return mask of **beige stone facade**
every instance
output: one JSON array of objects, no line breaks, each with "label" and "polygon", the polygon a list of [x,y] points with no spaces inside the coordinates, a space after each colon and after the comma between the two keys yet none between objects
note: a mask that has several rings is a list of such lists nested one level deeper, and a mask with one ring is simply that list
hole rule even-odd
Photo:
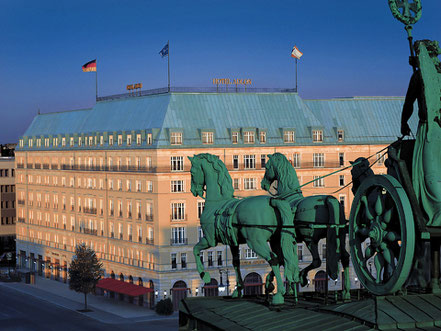
[{"label": "beige stone facade", "polygon": [[[132,149],[128,146],[121,150],[104,149],[90,150],[16,151],[16,191],[18,203],[17,250],[20,266],[38,271],[56,279],[66,280],[66,269],[73,255],[76,244],[84,242],[95,250],[104,265],[106,276],[114,275],[118,280],[121,274],[126,282],[131,276],[136,284],[141,279],[144,286],[154,287],[158,292],[158,298],[169,296],[172,288],[180,285],[186,288],[186,295],[203,295],[203,285],[196,270],[192,249],[199,237],[199,215],[202,199],[193,197],[190,191],[190,161],[186,158],[198,153],[207,152],[217,155],[226,164],[235,185],[237,197],[264,194],[259,185],[264,173],[263,160],[267,160],[266,155],[276,152],[283,153],[297,168],[297,172],[301,184],[311,181],[314,176],[322,176],[347,166],[350,160],[377,154],[385,145],[321,145],[279,147],[269,146],[234,146],[227,148],[190,148]],[[353,197],[349,186],[336,193],[340,189],[351,181],[350,168],[324,179],[323,183],[307,185],[303,189],[304,195],[333,194],[344,203],[347,218]],[[225,270],[227,262],[229,272],[230,294],[235,284],[234,272],[231,266],[231,253],[221,246],[204,251],[204,265],[218,284],[221,283],[219,270]],[[242,276],[258,273],[261,283],[269,271],[267,263],[257,257],[246,247],[241,247]],[[301,268],[311,263],[311,256],[304,245],[298,245],[302,253]],[[254,156],[255,164],[246,169],[244,159],[245,155]],[[372,168],[377,173],[386,173],[381,161]],[[329,288],[341,288],[341,278]],[[351,281],[353,287],[357,287],[356,276],[352,274]],[[255,284],[259,278],[254,274],[248,278]],[[310,280],[314,279],[316,271],[310,271]],[[313,283],[303,290],[314,290]],[[318,251],[323,252],[323,242]],[[223,284],[227,282],[223,272]],[[178,295],[176,289],[171,295]]]},{"label": "beige stone facade", "polygon": [[1,202],[0,215],[1,219],[0,230],[0,236],[15,236],[16,211],[15,190],[15,162],[13,157],[0,157],[0,174]]}]

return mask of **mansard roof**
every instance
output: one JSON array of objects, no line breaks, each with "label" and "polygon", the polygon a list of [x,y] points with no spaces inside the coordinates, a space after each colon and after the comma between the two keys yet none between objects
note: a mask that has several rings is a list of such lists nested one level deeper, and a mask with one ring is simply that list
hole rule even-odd
[{"label": "mansard roof", "polygon": [[[311,132],[315,129],[324,130],[324,144],[337,144],[337,130],[344,130],[344,144],[390,143],[399,135],[401,111],[404,97],[360,97],[320,100],[304,100],[296,93],[172,93],[98,101],[94,107],[89,109],[42,114],[36,116],[23,136],[24,140],[47,137],[68,137],[142,133],[153,133],[153,145],[134,146],[130,148],[178,148],[203,147],[201,138],[203,130],[214,132],[214,140],[213,147],[223,147],[232,146],[231,134],[235,131],[242,133],[246,131],[265,131],[267,138],[266,145],[274,146],[287,145],[283,140],[283,130],[291,130],[295,132],[295,142],[289,145],[312,145]],[[183,141],[181,146],[170,145],[170,134],[175,131],[182,132]],[[85,145],[72,147],[57,146],[56,149],[89,149],[94,147]],[[410,126],[416,128],[415,115]],[[29,149],[25,143],[20,149]],[[256,145],[260,145],[256,135]],[[46,149],[42,144],[38,149]],[[34,143],[32,150],[37,148]]]}]

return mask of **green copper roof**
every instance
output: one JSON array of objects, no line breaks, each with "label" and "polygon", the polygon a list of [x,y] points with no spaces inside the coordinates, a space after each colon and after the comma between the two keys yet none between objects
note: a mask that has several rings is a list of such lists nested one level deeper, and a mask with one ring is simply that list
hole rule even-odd
[{"label": "green copper roof", "polygon": [[[115,132],[127,134],[137,132],[153,132],[153,144],[148,148],[177,148],[202,147],[202,131],[214,131],[214,147],[231,146],[231,131],[256,131],[256,145],[260,145],[257,135],[259,131],[266,131],[267,139],[266,145],[288,145],[283,142],[283,130],[295,130],[295,143],[289,145],[305,145],[312,144],[312,129],[324,129],[324,144],[337,144],[336,129],[344,130],[346,144],[381,143],[393,141],[399,134],[401,111],[404,97],[376,97],[321,100],[303,100],[295,93],[167,93],[165,94],[126,98],[99,102],[91,109],[37,115],[22,137],[26,138],[45,137],[60,135],[95,135],[103,133],[113,134]],[[183,132],[183,144],[179,146],[170,146],[170,134],[174,131]],[[56,147],[60,149],[78,148],[83,149],[95,148],[91,146],[76,146],[74,147]],[[142,146],[133,146],[130,148],[146,148],[144,140]],[[24,149],[36,149],[36,144],[31,148],[25,143]],[[111,148],[128,148],[124,145]],[[417,127],[414,119],[413,127]],[[238,146],[242,145],[240,138]]]}]

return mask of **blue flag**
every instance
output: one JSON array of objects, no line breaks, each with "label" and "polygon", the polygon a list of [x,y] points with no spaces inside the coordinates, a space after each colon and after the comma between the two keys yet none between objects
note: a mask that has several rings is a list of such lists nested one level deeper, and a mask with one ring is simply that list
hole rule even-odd
[{"label": "blue flag", "polygon": [[159,53],[161,56],[162,57],[168,56],[169,54],[169,44],[167,43],[162,49]]}]

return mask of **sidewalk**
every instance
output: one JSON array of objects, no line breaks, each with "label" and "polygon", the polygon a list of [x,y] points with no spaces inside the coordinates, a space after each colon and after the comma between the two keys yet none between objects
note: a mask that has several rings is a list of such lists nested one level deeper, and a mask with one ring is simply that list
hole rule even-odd
[{"label": "sidewalk", "polygon": [[[170,319],[177,319],[177,312],[169,316],[162,316],[147,307],[141,307],[137,305],[98,295],[88,294],[87,298],[88,306],[93,311],[85,313],[78,312],[101,322],[111,324],[124,323]],[[0,282],[0,286],[7,287],[25,293],[68,309],[77,311],[84,308],[84,294],[70,290],[68,284],[61,282],[47,279],[42,277],[36,276],[36,284],[14,283],[4,283]]]}]

